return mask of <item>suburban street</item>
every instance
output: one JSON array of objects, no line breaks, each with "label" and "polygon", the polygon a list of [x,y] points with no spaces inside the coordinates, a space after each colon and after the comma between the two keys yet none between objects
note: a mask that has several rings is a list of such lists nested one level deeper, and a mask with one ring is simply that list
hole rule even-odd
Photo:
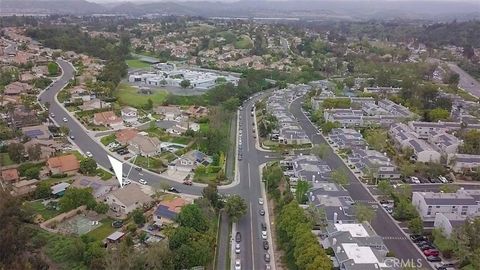
[{"label": "suburban street", "polygon": [[460,78],[458,86],[459,88],[463,89],[468,92],[474,96],[478,98],[480,98],[480,82],[478,81],[469,74],[455,64],[451,63],[448,63],[448,67],[454,72],[458,74]]},{"label": "suburban street", "polygon": [[[107,157],[109,153],[100,143],[93,139],[78,121],[64,108],[62,104],[58,103],[55,97],[58,92],[64,88],[73,77],[75,73],[73,66],[69,62],[62,60],[57,61],[63,71],[63,75],[38,97],[40,101],[44,106],[47,101],[50,105],[49,112],[55,114],[54,121],[59,125],[68,127],[70,131],[70,135],[74,135],[73,143],[84,153],[88,151],[92,153],[93,157],[99,165],[107,169],[111,167],[110,163]],[[125,161],[123,168],[123,175],[128,174],[128,178],[134,181],[141,179],[146,180],[151,186],[159,188],[161,182],[167,183],[181,192],[193,195],[201,195],[202,186],[187,186],[175,181],[163,178],[159,175],[146,170],[139,171],[132,169],[130,164]],[[63,121],[63,117],[67,119],[67,122]]]},{"label": "suburban street", "polygon": [[[403,233],[384,209],[379,206],[375,217],[371,224],[376,233],[381,236],[385,244],[388,248],[398,259],[407,260],[412,263],[416,263],[418,259],[425,268],[432,268],[417,248]],[[334,153],[332,148],[329,148],[329,153],[326,154],[325,160],[332,170],[339,168],[344,168],[348,173],[350,183],[346,188],[354,201],[358,202],[367,203],[373,205],[378,205],[373,196],[369,193],[367,189],[349,169],[343,162],[338,155]],[[291,102],[290,110],[297,119],[309,137],[313,144],[328,144],[326,140],[319,134],[317,129],[303,113],[302,108],[303,97]]]}]

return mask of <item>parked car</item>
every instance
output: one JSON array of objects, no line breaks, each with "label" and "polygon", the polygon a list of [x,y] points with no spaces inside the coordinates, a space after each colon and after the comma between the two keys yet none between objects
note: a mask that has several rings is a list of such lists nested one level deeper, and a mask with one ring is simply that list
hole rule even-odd
[{"label": "parked car", "polygon": [[410,178],[411,182],[415,184],[420,184],[421,183],[418,177],[413,176],[411,177]]},{"label": "parked car", "polygon": [[270,261],[270,256],[267,252],[265,255],[264,253],[264,258],[265,262],[269,263]]},{"label": "parked car", "polygon": [[417,241],[416,244],[418,246],[427,245],[425,244],[430,244],[430,242],[426,241],[422,240],[424,241]]},{"label": "parked car", "polygon": [[263,216],[265,215],[265,210],[264,209],[260,209],[259,212],[260,215]]},{"label": "parked car", "polygon": [[64,122],[68,122],[68,119],[64,117],[63,120]]},{"label": "parked car", "polygon": [[266,224],[262,222],[261,225],[262,230],[266,231],[267,229],[267,228]]},{"label": "parked car", "polygon": [[147,185],[147,181],[146,181],[143,179],[139,179],[139,183],[145,185]]},{"label": "parked car", "polygon": [[123,221],[121,220],[117,220],[112,222],[112,227],[117,228],[121,228],[123,225]]},{"label": "parked car", "polygon": [[422,235],[412,234],[414,235],[410,235],[410,239],[415,242],[426,241],[428,240],[427,237],[426,237]]},{"label": "parked car", "polygon": [[75,139],[74,135],[70,135],[70,139],[74,140]]},{"label": "parked car", "polygon": [[171,186],[168,190],[168,191],[176,193],[180,193],[179,192],[176,188],[172,187]]},{"label": "parked car", "polygon": [[84,154],[86,154],[86,156],[91,158],[92,157],[93,157],[92,153],[88,151]]},{"label": "parked car", "polygon": [[55,118],[55,114],[51,113],[50,116],[51,118]]},{"label": "parked car", "polygon": [[235,252],[236,254],[240,254],[240,244],[238,243],[236,243],[235,248]]},{"label": "parked car", "polygon": [[258,201],[259,204],[262,205],[264,204],[264,202],[263,198],[259,198]]},{"label": "parked car", "polygon": [[271,270],[271,266],[268,264],[265,265],[265,270]]},{"label": "parked car", "polygon": [[184,180],[183,184],[186,185],[192,186],[191,185],[193,184],[191,180]]},{"label": "parked car", "polygon": [[262,237],[263,240],[267,240],[267,232],[266,231],[262,231],[261,233]]},{"label": "parked car", "polygon": [[235,270],[241,270],[241,263],[240,259],[236,259],[235,262]]},{"label": "parked car", "polygon": [[420,249],[420,250],[424,251],[432,249],[433,249],[435,248],[431,245],[427,244],[428,245],[424,245],[419,247]]},{"label": "parked car", "polygon": [[432,262],[441,262],[441,258],[440,258],[437,256],[427,256],[427,261]]},{"label": "parked car", "polygon": [[241,242],[241,233],[240,232],[236,232],[235,239],[235,240],[237,243]]},{"label": "parked car", "polygon": [[438,265],[437,264],[436,269],[439,270],[444,270],[455,269],[455,264],[451,263],[442,263]]},{"label": "parked car", "polygon": [[439,251],[435,249],[426,249],[428,250],[424,250],[423,252],[425,256],[437,256],[439,255]]},{"label": "parked car", "polygon": [[144,170],[140,167],[135,167],[135,170],[140,171]]},{"label": "parked car", "polygon": [[267,250],[269,249],[269,245],[268,241],[263,241],[263,247],[266,251]]},{"label": "parked car", "polygon": [[438,179],[443,183],[448,183],[448,180],[443,176],[439,176]]},{"label": "parked car", "polygon": [[127,179],[126,178],[123,182],[124,185],[128,185],[131,184],[131,180]]}]

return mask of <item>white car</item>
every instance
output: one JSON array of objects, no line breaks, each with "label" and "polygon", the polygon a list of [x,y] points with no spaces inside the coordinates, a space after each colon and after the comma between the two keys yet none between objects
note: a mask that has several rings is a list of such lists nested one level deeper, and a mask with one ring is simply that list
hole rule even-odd
[{"label": "white car", "polygon": [[262,234],[262,238],[263,240],[267,240],[267,232],[266,231],[262,231],[261,234]]},{"label": "white car", "polygon": [[55,114],[51,113],[50,116],[51,118],[55,118]]},{"label": "white car", "polygon": [[241,270],[241,264],[240,259],[236,259],[235,262],[235,270]]},{"label": "white car", "polygon": [[141,179],[138,181],[140,184],[147,185],[147,181],[143,180],[145,179]]},{"label": "white car", "polygon": [[86,156],[91,158],[92,157],[93,157],[92,153],[88,151],[84,154],[86,154]]},{"label": "white car", "polygon": [[419,179],[417,177],[413,176],[411,177],[410,178],[412,183],[419,184],[421,183]]},{"label": "white car", "polygon": [[68,119],[64,117],[63,120],[64,122],[68,122]]},{"label": "white car", "polygon": [[131,182],[129,179],[124,179],[123,182],[124,185],[128,185],[132,183]]},{"label": "white car", "polygon": [[264,202],[263,198],[259,198],[258,201],[259,205],[263,205],[264,203]]},{"label": "white car", "polygon": [[240,254],[240,245],[241,244],[237,243],[235,245],[235,252],[236,254]]}]

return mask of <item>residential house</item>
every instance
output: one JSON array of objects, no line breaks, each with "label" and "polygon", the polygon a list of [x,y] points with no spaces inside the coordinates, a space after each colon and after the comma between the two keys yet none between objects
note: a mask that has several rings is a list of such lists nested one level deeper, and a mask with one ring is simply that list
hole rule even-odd
[{"label": "residential house", "polygon": [[77,178],[72,184],[71,186],[77,188],[91,188],[92,190],[92,195],[96,198],[104,197],[107,194],[115,189],[116,189],[118,184],[112,183],[109,181],[104,181],[100,179],[90,178]]},{"label": "residential house", "polygon": [[337,147],[341,149],[345,149],[362,148],[366,146],[367,144],[362,135],[357,131],[353,129],[343,128],[341,129],[332,129],[328,137],[334,147]]},{"label": "residential house", "polygon": [[18,181],[20,179],[18,171],[16,168],[12,168],[10,169],[6,169],[1,171],[1,180],[6,184],[11,184]]},{"label": "residential house", "polygon": [[124,122],[132,124],[138,122],[138,110],[135,108],[127,106],[127,107],[122,108],[121,112],[121,116]]},{"label": "residential house", "polygon": [[37,187],[38,180],[34,179],[29,179],[31,180],[23,180],[12,184],[12,189],[11,194],[14,196],[22,196],[27,195],[35,191]]},{"label": "residential house", "polygon": [[204,153],[198,150],[192,150],[183,155],[183,157],[185,157],[196,162],[198,165],[201,164],[205,166],[207,166],[213,162],[213,158]]},{"label": "residential house", "polygon": [[24,107],[26,106],[16,106],[14,110],[10,114],[11,122],[15,128],[20,128],[28,126],[33,126],[41,124],[41,122],[37,115],[37,111]]},{"label": "residential house", "polygon": [[192,105],[194,106],[190,106],[185,112],[187,115],[193,118],[199,118],[206,117],[208,114],[208,108],[201,106]]},{"label": "residential house", "polygon": [[174,222],[176,217],[183,207],[188,204],[188,202],[182,198],[178,197],[179,198],[175,198],[172,200],[163,200],[157,207],[154,212],[153,216],[153,220],[157,225],[170,224]]},{"label": "residential house", "polygon": [[107,102],[105,102],[99,99],[95,98],[88,101],[84,101],[82,105],[79,106],[79,108],[83,111],[88,111],[93,110],[106,108],[110,108],[111,106],[111,104]]},{"label": "residential house", "polygon": [[335,122],[339,123],[340,126],[345,127],[356,127],[363,126],[363,114],[362,110],[352,109],[328,109],[324,110],[324,117],[325,121],[330,122]]},{"label": "residential house", "polygon": [[47,165],[49,169],[52,174],[67,174],[71,175],[76,173],[78,171],[79,167],[79,162],[75,155],[71,154],[67,155],[66,155],[49,158],[47,162]]},{"label": "residential house", "polygon": [[375,86],[377,87],[365,87],[363,91],[365,93],[384,94],[397,94],[400,92],[401,88],[395,87],[381,87]]},{"label": "residential house", "polygon": [[122,119],[120,117],[116,116],[114,112],[112,111],[107,111],[103,112],[95,113],[94,116],[93,123],[96,125],[101,125],[108,126],[115,129],[116,128],[121,128],[123,123]]},{"label": "residential house", "polygon": [[457,214],[457,215],[465,218],[475,216],[480,216],[480,190],[469,190],[459,189],[454,193],[412,192],[412,205],[414,205],[418,211],[423,221],[433,221],[437,213],[450,214]]},{"label": "residential house", "polygon": [[480,129],[480,124],[471,124],[467,125],[463,123],[457,122],[444,122],[440,121],[436,122],[425,122],[413,121],[409,122],[409,126],[418,134],[419,138],[427,139],[432,132],[442,133],[440,132],[450,133],[454,131],[459,130],[463,128],[468,129]]},{"label": "residential house", "polygon": [[438,163],[440,162],[441,154],[432,146],[417,137],[417,133],[409,126],[402,123],[396,123],[391,126],[389,131],[389,135],[394,142],[397,148],[402,149],[408,148],[413,150],[413,154],[412,159],[421,162],[433,162]]},{"label": "residential house", "polygon": [[457,153],[459,147],[462,143],[463,142],[456,137],[448,133],[442,132],[433,131],[429,134],[428,141],[433,145],[434,145],[441,151],[442,155],[446,156]]},{"label": "residential house", "polygon": [[354,205],[355,203],[349,194],[347,190],[337,184],[325,181],[318,181],[320,182],[313,183],[308,196],[309,203],[325,211],[325,217],[327,222],[338,223],[351,223],[355,222],[355,212]]},{"label": "residential house", "polygon": [[461,172],[475,169],[480,168],[480,155],[460,154],[453,154],[448,156],[448,160],[447,164],[451,167],[453,171],[457,172]]},{"label": "residential house", "polygon": [[463,216],[459,215],[456,213],[436,213],[433,226],[435,227],[433,228],[440,230],[441,233],[448,238],[450,238],[455,229],[457,229],[460,227],[464,224],[465,224],[466,218]]},{"label": "residential house", "polygon": [[145,156],[154,156],[160,153],[161,151],[160,141],[158,138],[154,137],[149,137],[140,133],[139,133],[128,142],[128,146],[129,150],[138,155]]},{"label": "residential house", "polygon": [[122,215],[125,215],[131,212],[137,208],[139,208],[149,204],[153,201],[151,197],[144,193],[141,189],[139,185],[135,184],[130,184],[114,191],[106,195],[106,202],[110,207],[111,210]]},{"label": "residential house", "polygon": [[172,121],[176,119],[183,114],[179,106],[158,106],[153,109],[153,111],[157,114],[163,116],[164,120],[168,120]]},{"label": "residential house", "polygon": [[388,250],[381,237],[377,235],[371,226],[366,223],[329,223],[321,236],[322,244],[323,248],[332,248],[334,253],[333,263],[335,267],[339,269],[352,270],[358,269],[367,270],[378,270],[395,269],[386,262]]},{"label": "residential house", "polygon": [[331,168],[326,164],[326,162],[316,156],[312,155],[298,155],[293,157],[288,158],[280,162],[285,169],[284,174],[290,177],[291,184],[295,184],[299,180],[307,181],[313,183],[324,181],[330,179],[331,172]]},{"label": "residential house", "polygon": [[279,143],[294,145],[299,145],[310,144],[311,142],[309,138],[305,132],[299,125],[295,126],[284,127],[280,129],[279,135],[278,139]]},{"label": "residential house", "polygon": [[197,165],[196,161],[188,157],[183,156],[181,157],[180,157],[175,160],[168,165],[168,169],[175,171],[187,172],[191,172],[194,171],[197,166]]},{"label": "residential house", "polygon": [[18,82],[19,81],[8,84],[9,85],[5,86],[4,93],[6,95],[17,95],[24,94],[32,90],[33,88],[32,86],[26,83]]},{"label": "residential house", "polygon": [[134,137],[138,135],[139,132],[135,129],[124,129],[117,131],[115,134],[117,142],[118,142],[123,145],[127,145],[129,141],[133,139]]},{"label": "residential house", "polygon": [[62,144],[61,144],[56,141],[51,139],[47,140],[32,139],[23,144],[26,150],[37,145],[39,145],[41,150],[40,159],[45,160],[49,158],[55,154],[55,153],[59,152],[64,149],[63,148]]},{"label": "residential house", "polygon": [[360,148],[354,148],[351,153],[348,157],[348,162],[356,167],[362,173],[363,177],[373,177],[376,179],[400,179],[401,174],[397,167],[393,164],[387,156],[375,150],[364,149]]}]

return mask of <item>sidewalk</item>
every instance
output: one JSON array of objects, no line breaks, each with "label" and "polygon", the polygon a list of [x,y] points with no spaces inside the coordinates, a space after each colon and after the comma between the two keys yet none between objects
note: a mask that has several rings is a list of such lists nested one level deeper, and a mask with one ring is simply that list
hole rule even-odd
[{"label": "sidewalk", "polygon": [[227,259],[229,250],[230,237],[229,228],[229,222],[227,214],[223,211],[221,211],[220,216],[220,222],[218,230],[219,230],[217,242],[216,253],[216,258],[215,269],[220,270],[226,269],[228,261]]}]

